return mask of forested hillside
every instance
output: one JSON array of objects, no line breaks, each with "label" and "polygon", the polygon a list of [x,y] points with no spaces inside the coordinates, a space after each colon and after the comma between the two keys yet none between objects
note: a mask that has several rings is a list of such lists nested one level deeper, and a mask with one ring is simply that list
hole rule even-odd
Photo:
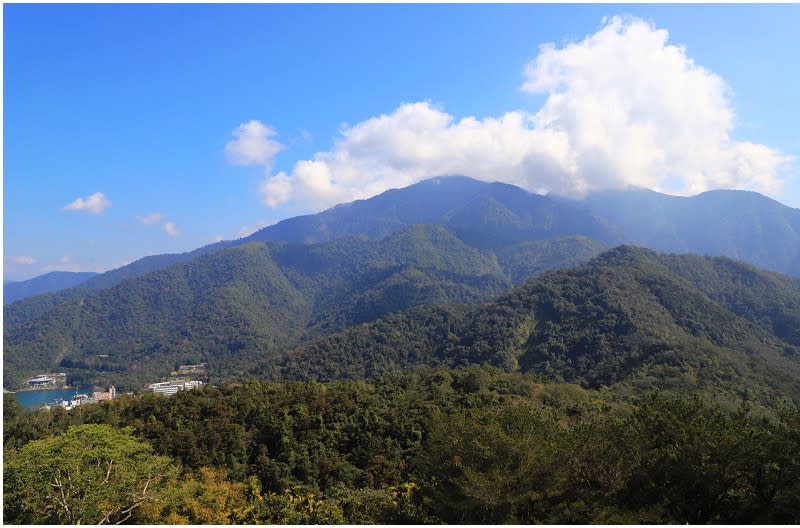
[{"label": "forested hillside", "polygon": [[420,225],[403,229],[380,240],[347,237],[323,244],[253,243],[235,246],[128,280],[100,291],[71,291],[31,298],[5,307],[5,383],[12,386],[28,375],[53,368],[68,372],[72,383],[116,384],[132,388],[169,373],[179,363],[208,362],[212,380],[234,379],[263,364],[274,364],[278,354],[303,341],[420,305],[465,304],[484,302],[508,289],[513,281],[561,265],[583,262],[600,251],[600,245],[583,238],[556,239],[507,247],[501,255],[469,246],[442,226]]},{"label": "forested hillside", "polygon": [[[613,390],[593,391],[575,385],[544,383],[539,378],[483,367],[454,370],[435,369],[385,376],[373,380],[329,383],[271,383],[258,381],[192,390],[169,397],[151,394],[50,412],[26,412],[7,394],[4,401],[4,521],[8,523],[89,523],[126,521],[149,524],[269,524],[466,523],[628,524],[659,523],[787,524],[799,522],[800,418],[796,408],[777,411],[766,419],[754,416],[745,402],[732,412],[698,398],[671,394],[643,394],[632,399]],[[58,478],[70,473],[69,486]]]},{"label": "forested hillside", "polygon": [[416,364],[455,366],[485,362],[509,370],[532,371],[556,381],[564,381],[592,388],[622,384],[635,391],[663,388],[679,390],[716,392],[723,400],[751,399],[768,408],[782,401],[800,402],[800,350],[796,343],[796,327],[791,324],[800,314],[800,287],[797,280],[765,272],[728,259],[665,255],[646,250],[624,246],[608,251],[579,268],[549,272],[514,289],[490,304],[469,308],[421,307],[300,346],[285,357],[277,368],[262,370],[276,377],[329,380],[344,377],[357,378],[386,371],[401,370]]},{"label": "forested hillside", "polygon": [[[284,241],[309,244],[333,241],[339,238],[364,236],[379,239],[411,225],[424,223],[443,225],[471,245],[503,252],[508,245],[561,238],[587,237],[605,247],[628,243],[669,252],[724,255],[767,269],[800,276],[800,212],[756,193],[740,191],[712,191],[692,197],[676,197],[645,190],[604,191],[593,193],[579,201],[533,194],[509,184],[483,182],[460,176],[450,176],[426,180],[402,189],[393,189],[368,199],[342,204],[316,214],[286,219],[242,239],[218,242],[185,253],[148,256],[85,281],[77,291],[64,291],[61,300],[79,298],[86,289],[95,290],[111,287],[126,279],[135,277],[229,247],[256,241]],[[7,303],[46,291],[60,290],[75,285],[64,282],[43,290],[10,285]],[[32,280],[49,280],[43,275]]]},{"label": "forested hillside", "polygon": [[626,237],[605,220],[582,207],[534,194],[512,185],[497,183],[488,183],[460,176],[451,176],[426,180],[402,189],[392,189],[369,199],[342,204],[317,214],[288,219],[250,235],[245,241],[261,240],[312,243],[328,241],[343,237],[364,235],[374,238],[381,238],[407,226],[420,223],[443,225],[472,246],[497,248],[522,241],[574,236],[584,236],[609,246],[621,243]]},{"label": "forested hillside", "polygon": [[800,281],[723,258],[668,255],[622,245],[577,268],[549,272],[514,289],[488,304],[480,304],[500,294],[527,270],[534,273],[565,259],[566,252],[581,260],[580,247],[590,254],[596,246],[583,239],[520,243],[498,254],[470,247],[443,227],[412,226],[378,241],[350,237],[323,244],[255,243],[235,247],[131,280],[71,302],[61,303],[28,320],[12,306],[6,308],[5,366],[8,383],[38,370],[63,369],[78,383],[114,383],[135,388],[174,369],[176,364],[207,362],[214,381],[234,380],[250,373],[280,379],[316,379],[363,378],[422,365],[461,366],[486,363],[511,371],[535,372],[550,379],[596,388],[621,384],[633,392],[657,388],[718,393],[720,400],[748,399],[765,408],[800,399]]}]

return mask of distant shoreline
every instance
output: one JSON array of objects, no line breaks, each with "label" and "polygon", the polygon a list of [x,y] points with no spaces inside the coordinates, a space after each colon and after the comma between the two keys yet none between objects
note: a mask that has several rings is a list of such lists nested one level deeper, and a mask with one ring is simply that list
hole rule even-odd
[{"label": "distant shoreline", "polygon": [[77,388],[67,385],[62,386],[41,386],[33,387],[21,388],[9,392],[26,392],[48,390],[71,390]]}]

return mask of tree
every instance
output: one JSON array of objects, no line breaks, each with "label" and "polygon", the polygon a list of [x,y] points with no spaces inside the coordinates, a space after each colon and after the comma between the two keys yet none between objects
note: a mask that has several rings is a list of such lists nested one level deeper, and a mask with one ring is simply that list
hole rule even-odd
[{"label": "tree", "polygon": [[447,523],[523,523],[548,522],[548,513],[560,499],[561,489],[560,481],[563,477],[563,459],[558,450],[563,434],[556,415],[522,404],[505,406],[499,410],[489,409],[467,409],[442,418],[433,426],[422,458],[419,462],[419,472],[424,479],[422,491],[427,498],[433,513]]},{"label": "tree", "polygon": [[227,479],[224,470],[207,467],[203,467],[195,473],[185,472],[164,501],[154,502],[142,506],[135,518],[136,523],[153,524],[253,524],[252,513],[262,499],[260,487],[255,477],[250,477],[247,482],[232,482]]},{"label": "tree", "polygon": [[129,520],[140,506],[149,502],[159,500],[168,483],[178,473],[170,458],[154,455],[151,446],[134,438],[130,428],[120,430],[107,425],[82,425],[70,428],[62,434],[30,442],[18,450],[7,453],[4,469],[4,510],[6,521],[11,523],[96,524],[119,524]]}]

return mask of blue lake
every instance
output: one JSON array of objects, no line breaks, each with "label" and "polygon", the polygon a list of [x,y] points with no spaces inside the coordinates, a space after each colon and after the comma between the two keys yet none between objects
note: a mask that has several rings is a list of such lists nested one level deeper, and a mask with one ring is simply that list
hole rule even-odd
[{"label": "blue lake", "polygon": [[24,391],[19,391],[15,393],[17,400],[24,406],[29,409],[39,406],[57,399],[70,400],[76,394],[86,394],[90,395],[94,392],[92,388],[65,389],[60,389]]}]

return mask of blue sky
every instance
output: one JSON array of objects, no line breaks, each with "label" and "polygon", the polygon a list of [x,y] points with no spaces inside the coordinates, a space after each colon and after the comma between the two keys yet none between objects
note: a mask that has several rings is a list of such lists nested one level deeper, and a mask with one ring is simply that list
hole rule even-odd
[{"label": "blue sky", "polygon": [[800,152],[800,47],[797,43],[799,5],[67,5],[4,4],[4,150],[3,191],[4,279],[26,279],[52,270],[103,271],[151,254],[187,251],[222,238],[231,240],[269,223],[442,173],[462,172],[477,178],[508,181],[535,191],[574,194],[605,187],[638,185],[683,195],[720,187],[749,188],[800,208],[797,156]]}]

